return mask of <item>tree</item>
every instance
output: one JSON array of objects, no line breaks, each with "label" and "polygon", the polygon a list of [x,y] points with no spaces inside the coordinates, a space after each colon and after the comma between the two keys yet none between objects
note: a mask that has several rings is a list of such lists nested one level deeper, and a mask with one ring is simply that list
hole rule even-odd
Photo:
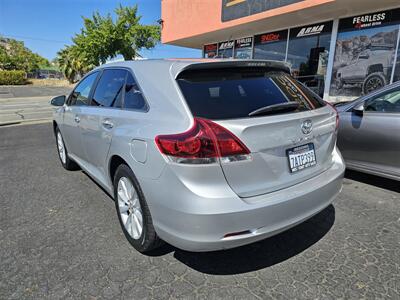
[{"label": "tree", "polygon": [[160,41],[160,25],[140,25],[141,16],[137,16],[138,5],[131,7],[122,7],[121,5],[115,10],[118,17],[117,21],[115,25],[116,45],[115,51],[123,56],[125,60],[129,60],[134,59],[142,48],[151,49]]},{"label": "tree", "polygon": [[[72,46],[67,46],[59,52],[59,58],[60,68],[67,71],[69,74],[78,73],[90,68],[90,66],[97,66],[101,63],[105,63],[107,59],[112,58],[120,54],[127,60],[132,60],[138,55],[140,50],[144,48],[149,49],[153,48],[160,40],[160,25],[141,25],[141,16],[137,16],[138,10],[137,4],[132,7],[124,7],[120,5],[115,11],[116,17],[115,22],[109,13],[104,17],[97,12],[94,13],[91,18],[83,18],[84,26],[79,34],[75,35]],[[77,67],[79,64],[80,69],[76,69],[72,72],[72,68]],[[68,79],[70,77],[65,74]],[[69,63],[66,65],[62,64]]]},{"label": "tree", "polygon": [[50,62],[46,59],[26,48],[23,42],[12,39],[3,39],[4,43],[0,47],[0,69],[9,70],[22,70],[26,72],[31,72],[36,70],[40,68],[45,68],[50,66]]},{"label": "tree", "polygon": [[84,58],[80,56],[80,52],[76,45],[72,46],[68,46],[63,49],[57,53],[58,55],[58,63],[60,70],[71,84],[79,78],[96,66],[87,62]]}]

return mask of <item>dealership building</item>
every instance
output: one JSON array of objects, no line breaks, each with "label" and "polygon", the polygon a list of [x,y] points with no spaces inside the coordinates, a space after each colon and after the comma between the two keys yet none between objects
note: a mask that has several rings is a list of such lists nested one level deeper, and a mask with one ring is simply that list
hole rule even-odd
[{"label": "dealership building", "polygon": [[162,42],[168,44],[201,49],[205,58],[230,58],[241,59],[245,58],[275,60],[286,62],[291,68],[293,76],[329,101],[342,101],[354,98],[400,79],[400,53],[399,49],[400,31],[400,0],[219,0],[162,0]]}]

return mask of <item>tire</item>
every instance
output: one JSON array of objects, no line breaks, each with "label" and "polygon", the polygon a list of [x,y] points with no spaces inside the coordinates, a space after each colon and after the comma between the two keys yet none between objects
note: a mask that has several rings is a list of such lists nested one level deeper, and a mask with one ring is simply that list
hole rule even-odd
[{"label": "tire", "polygon": [[74,161],[69,158],[67,149],[64,142],[62,135],[58,127],[56,127],[55,130],[56,141],[58,156],[62,165],[65,169],[70,171],[79,169],[79,167]]},{"label": "tire", "polygon": [[[158,237],[153,226],[153,222],[145,197],[135,176],[131,169],[126,164],[121,164],[117,169],[114,178],[114,196],[117,214],[122,229],[125,236],[132,246],[138,251],[142,253],[148,252],[157,248],[163,244],[162,240]],[[140,232],[140,224],[142,229]]]},{"label": "tire", "polygon": [[336,82],[336,88],[339,90],[343,88],[344,84],[343,80],[341,79],[337,79]]},{"label": "tire", "polygon": [[362,87],[362,91],[364,95],[368,94],[380,88],[385,86],[387,84],[387,80],[382,72],[375,72],[377,73],[372,73],[366,77],[366,78],[363,83]]}]

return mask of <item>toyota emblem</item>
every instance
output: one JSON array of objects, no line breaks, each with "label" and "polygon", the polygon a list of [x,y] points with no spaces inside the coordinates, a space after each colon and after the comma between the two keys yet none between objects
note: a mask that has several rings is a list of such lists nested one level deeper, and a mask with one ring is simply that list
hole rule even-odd
[{"label": "toyota emblem", "polygon": [[311,133],[313,128],[313,124],[311,120],[306,120],[302,122],[301,127],[302,132],[307,135]]}]

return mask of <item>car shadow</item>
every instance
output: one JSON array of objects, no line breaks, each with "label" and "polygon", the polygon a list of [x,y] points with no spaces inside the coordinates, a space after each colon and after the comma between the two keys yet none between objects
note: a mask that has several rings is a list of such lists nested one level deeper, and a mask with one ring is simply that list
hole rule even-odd
[{"label": "car shadow", "polygon": [[162,256],[171,252],[177,260],[189,267],[202,273],[218,275],[227,275],[238,274],[255,271],[275,265],[287,260],[301,253],[322,239],[329,231],[333,225],[335,220],[335,208],[331,205],[324,210],[310,219],[299,225],[287,231],[267,239],[248,245],[228,250],[209,252],[200,252],[200,253],[184,251],[167,244],[149,254],[151,256]]},{"label": "car shadow", "polygon": [[400,185],[399,181],[389,179],[356,171],[350,170],[346,170],[345,177],[349,179],[357,181],[383,189],[389,190],[400,193]]}]

